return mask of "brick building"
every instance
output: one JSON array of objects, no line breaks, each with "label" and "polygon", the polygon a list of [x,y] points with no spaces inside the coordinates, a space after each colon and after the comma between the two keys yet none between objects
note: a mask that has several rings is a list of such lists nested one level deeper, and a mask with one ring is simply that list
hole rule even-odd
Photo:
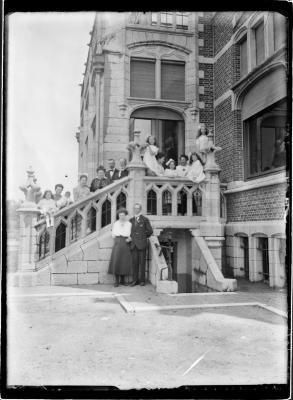
[{"label": "brick building", "polygon": [[286,17],[274,12],[251,12],[143,13],[139,12],[110,15],[97,13],[90,39],[89,50],[81,92],[81,124],[77,137],[79,144],[79,172],[86,171],[93,178],[97,164],[102,164],[109,158],[128,157],[126,146],[136,129],[141,132],[142,139],[151,133],[155,135],[162,150],[167,152],[169,140],[175,145],[174,157],[192,150],[199,123],[205,123],[214,134],[215,143],[223,149],[217,154],[221,172],[221,181],[227,185],[221,196],[226,208],[222,216],[226,218],[225,235],[226,255],[222,271],[233,276],[244,276],[253,281],[269,280],[271,286],[282,286],[285,281],[285,222],[286,175],[285,141],[288,130],[287,110]]}]

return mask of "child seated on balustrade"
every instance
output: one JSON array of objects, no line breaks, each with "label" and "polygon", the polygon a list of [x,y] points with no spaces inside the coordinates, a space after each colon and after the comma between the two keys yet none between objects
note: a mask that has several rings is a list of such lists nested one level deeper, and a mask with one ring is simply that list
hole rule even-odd
[{"label": "child seated on balustrade", "polygon": [[164,172],[165,176],[169,177],[174,178],[178,176],[178,174],[176,170],[176,165],[174,159],[169,159],[166,164],[167,167]]},{"label": "child seated on balustrade", "polygon": [[43,198],[39,201],[38,206],[38,207],[41,211],[42,214],[45,218],[47,227],[52,227],[54,224],[54,213],[59,210],[58,209],[56,205],[54,198],[53,200],[53,195],[51,190],[46,190],[44,193]]},{"label": "child seated on balustrade", "polygon": [[73,200],[71,199],[71,195],[70,191],[66,191],[64,196],[65,200],[65,201],[64,207],[66,207],[72,204],[73,204]]},{"label": "child seated on balustrade", "polygon": [[159,151],[159,149],[156,145],[156,140],[154,136],[150,135],[146,140],[145,151],[143,156],[143,160],[147,167],[147,175],[154,176],[158,176],[162,175],[162,170],[161,166],[158,162],[156,157]]}]

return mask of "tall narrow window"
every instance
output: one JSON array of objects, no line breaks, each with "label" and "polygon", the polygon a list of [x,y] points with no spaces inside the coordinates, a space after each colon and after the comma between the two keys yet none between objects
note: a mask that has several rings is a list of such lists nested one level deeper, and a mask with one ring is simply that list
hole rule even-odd
[{"label": "tall narrow window", "polygon": [[93,135],[93,139],[95,139],[96,133],[96,116],[95,116],[92,122],[91,127]]},{"label": "tall narrow window", "polygon": [[103,227],[111,223],[111,203],[107,198],[102,205],[101,222],[101,227]]},{"label": "tall narrow window", "polygon": [[121,192],[117,197],[116,202],[116,207],[117,211],[122,208],[126,208],[126,197],[125,193]]},{"label": "tall narrow window", "polygon": [[158,15],[157,12],[152,12],[151,15],[151,23],[152,25],[156,25],[158,21],[158,17],[157,19]]},{"label": "tall narrow window", "polygon": [[239,44],[240,50],[240,76],[241,78],[247,74],[248,73],[248,69],[247,52],[247,39],[246,35]]},{"label": "tall narrow window", "polygon": [[81,230],[82,218],[80,214],[78,213],[76,213],[74,217],[71,219],[70,232],[70,241],[75,241],[79,238],[81,234]]},{"label": "tall narrow window", "polygon": [[256,65],[258,65],[264,61],[265,57],[264,35],[264,24],[262,21],[255,29],[255,39],[256,59]]},{"label": "tall narrow window", "polygon": [[61,222],[57,228],[56,230],[55,241],[55,252],[56,252],[65,247],[66,243],[66,226],[65,224]]},{"label": "tall narrow window", "polygon": [[285,44],[286,36],[286,20],[284,16],[279,13],[275,12],[273,15],[274,33],[274,50],[277,50]]},{"label": "tall narrow window", "polygon": [[155,59],[131,59],[130,66],[130,97],[151,98],[155,98]]},{"label": "tall narrow window", "polygon": [[91,207],[87,214],[87,227],[86,234],[89,234],[95,231],[96,231],[96,209],[92,207]]},{"label": "tall narrow window", "polygon": [[39,242],[39,259],[45,258],[48,253],[49,255],[49,250],[50,236],[49,232],[46,230],[40,235]]},{"label": "tall narrow window", "polygon": [[148,193],[147,196],[147,214],[154,215],[158,214],[157,213],[157,197],[156,192],[151,189]]},{"label": "tall narrow window", "polygon": [[161,98],[166,99],[184,101],[185,99],[185,63],[181,62],[162,60],[161,65]]},{"label": "tall narrow window", "polygon": [[161,25],[172,26],[173,24],[173,12],[161,12]]},{"label": "tall narrow window", "polygon": [[188,13],[184,12],[177,12],[176,15],[176,28],[183,29],[188,29]]}]

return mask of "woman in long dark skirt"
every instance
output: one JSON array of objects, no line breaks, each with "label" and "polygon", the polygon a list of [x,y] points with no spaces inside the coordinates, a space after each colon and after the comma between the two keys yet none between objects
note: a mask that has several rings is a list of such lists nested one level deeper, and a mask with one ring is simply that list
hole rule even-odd
[{"label": "woman in long dark skirt", "polygon": [[114,239],[114,245],[112,250],[108,273],[115,275],[115,287],[119,286],[119,283],[126,285],[125,280],[125,276],[131,274],[132,266],[132,259],[129,244],[131,240],[130,236],[131,232],[131,223],[127,219],[128,211],[125,209],[121,209],[117,211],[118,219],[113,225],[112,232],[112,236]]}]

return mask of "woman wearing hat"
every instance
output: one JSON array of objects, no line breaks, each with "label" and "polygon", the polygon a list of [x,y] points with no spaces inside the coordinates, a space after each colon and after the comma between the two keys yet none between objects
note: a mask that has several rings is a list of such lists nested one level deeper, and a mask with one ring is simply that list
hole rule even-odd
[{"label": "woman wearing hat", "polygon": [[110,182],[107,177],[106,179],[105,172],[106,172],[104,167],[103,166],[99,166],[96,171],[97,172],[97,176],[92,180],[90,187],[90,192],[94,192],[97,190],[101,189],[106,186],[110,184]]},{"label": "woman wearing hat", "polygon": [[205,175],[203,169],[203,165],[200,156],[195,152],[194,152],[190,154],[189,163],[187,173],[187,178],[194,182],[195,183],[200,183],[205,179]]},{"label": "woman wearing hat", "polygon": [[129,243],[131,240],[131,229],[132,225],[127,219],[128,211],[124,208],[122,208],[117,211],[117,215],[118,219],[113,225],[112,232],[112,236],[114,239],[114,244],[111,255],[108,273],[115,275],[115,281],[114,285],[116,288],[120,284],[126,284],[124,280],[126,276],[131,274],[132,266],[132,258]]},{"label": "woman wearing hat", "polygon": [[90,190],[87,184],[88,174],[84,173],[81,173],[79,179],[79,185],[73,189],[73,194],[74,200],[75,202],[87,197],[90,193]]}]

